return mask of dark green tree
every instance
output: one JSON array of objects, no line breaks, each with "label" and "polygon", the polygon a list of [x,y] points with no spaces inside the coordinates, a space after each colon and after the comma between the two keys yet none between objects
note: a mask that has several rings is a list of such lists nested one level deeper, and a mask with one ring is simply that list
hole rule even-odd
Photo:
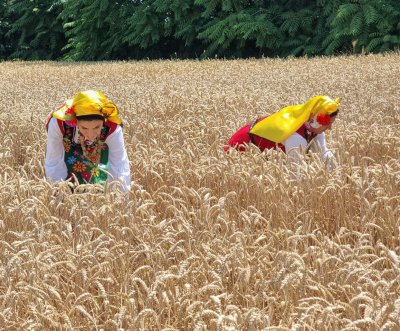
[{"label": "dark green tree", "polygon": [[65,36],[61,20],[58,17],[63,7],[63,1],[45,0],[10,0],[7,5],[9,14],[12,19],[11,27],[6,36],[16,40],[16,45],[10,57],[31,60],[37,60],[56,59],[62,56],[62,48],[65,44]]},{"label": "dark green tree", "polygon": [[337,52],[342,52],[347,53],[351,52],[356,53],[385,52],[389,50],[393,50],[400,47],[400,6],[398,0],[354,0],[350,1],[344,1],[338,8],[335,16],[331,23],[331,29],[323,43],[323,47],[325,47],[325,54],[331,55]]},{"label": "dark green tree", "polygon": [[171,25],[171,21],[170,17],[164,17],[156,10],[155,1],[153,0],[144,0],[134,11],[131,17],[128,18],[126,24],[126,30],[124,34],[124,42],[134,47],[139,47],[141,50],[143,55],[149,57],[161,57],[164,40],[163,39],[166,35],[165,26]]},{"label": "dark green tree", "polygon": [[197,42],[196,36],[205,20],[201,15],[201,8],[195,5],[193,0],[144,0],[136,9],[133,14],[128,20],[124,40],[130,45],[141,48],[142,56],[150,58],[164,58],[177,57],[181,58],[196,57],[199,52],[202,52],[203,47]]},{"label": "dark green tree", "polygon": [[0,4],[0,59],[14,58],[29,59],[106,60],[156,58],[201,58],[218,57],[233,58],[271,56],[275,57],[329,55],[352,53],[384,52],[400,48],[400,0],[192,0],[2,0]]},{"label": "dark green tree", "polygon": [[197,37],[205,43],[205,51],[202,57],[211,57],[215,56],[226,57],[260,56],[274,54],[283,42],[282,38],[283,36],[278,27],[280,7],[274,1],[248,0],[195,0],[196,4],[204,8],[202,15],[208,21],[203,27]]},{"label": "dark green tree", "polygon": [[64,22],[64,28],[68,39],[68,43],[65,47],[66,54],[64,58],[71,60],[99,60],[120,59],[129,58],[134,49],[130,48],[128,44],[123,41],[123,36],[127,19],[132,16],[136,5],[134,1],[128,0],[113,1],[105,0],[83,0],[79,1],[71,0],[66,0],[61,16]]},{"label": "dark green tree", "polygon": [[164,22],[164,36],[170,40],[170,54],[175,54],[179,57],[198,57],[203,51],[203,46],[196,37],[204,24],[205,24],[206,20],[202,15],[201,7],[195,4],[193,0],[157,0],[153,3],[156,7],[156,11],[162,15],[161,17],[167,18]]},{"label": "dark green tree", "polygon": [[322,52],[320,36],[327,32],[325,27],[324,20],[321,19],[320,10],[315,1],[287,1],[282,7],[280,30],[284,35],[284,40],[279,53],[284,56],[292,55],[296,56],[309,55],[316,55]]},{"label": "dark green tree", "polygon": [[281,7],[271,3],[271,5],[267,7],[251,7],[242,11],[239,17],[241,21],[235,27],[238,31],[238,37],[246,40],[247,46],[252,45],[253,47],[251,56],[275,56],[279,54],[279,51],[284,43],[284,38],[285,36],[283,32],[279,27],[280,21]]},{"label": "dark green tree", "polygon": [[6,59],[9,55],[13,46],[11,44],[12,42],[8,36],[7,38],[7,34],[11,27],[10,24],[10,18],[7,11],[9,0],[0,3],[0,59]]}]

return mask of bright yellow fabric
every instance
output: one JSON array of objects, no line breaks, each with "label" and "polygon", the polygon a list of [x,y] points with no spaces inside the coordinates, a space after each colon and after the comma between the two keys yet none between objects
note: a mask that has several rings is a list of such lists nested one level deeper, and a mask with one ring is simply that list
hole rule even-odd
[{"label": "bright yellow fabric", "polygon": [[109,101],[101,92],[92,90],[87,90],[89,91],[78,92],[73,99],[66,100],[65,104],[59,109],[53,113],[53,117],[62,120],[71,120],[71,109],[77,117],[81,116],[90,115],[100,115],[104,117],[106,121],[110,121],[120,125],[122,122],[117,108],[115,104]]},{"label": "bright yellow fabric", "polygon": [[333,113],[338,109],[340,98],[333,100],[327,96],[314,96],[305,103],[286,107],[255,124],[253,128],[250,131],[251,133],[274,142],[280,143],[298,130],[302,125],[313,117],[318,114],[329,114]]}]

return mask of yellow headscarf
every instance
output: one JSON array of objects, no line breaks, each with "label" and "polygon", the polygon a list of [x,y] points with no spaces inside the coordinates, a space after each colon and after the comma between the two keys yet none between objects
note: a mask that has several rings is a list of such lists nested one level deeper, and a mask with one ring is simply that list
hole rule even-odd
[{"label": "yellow headscarf", "polygon": [[318,114],[331,114],[338,110],[340,98],[333,100],[327,96],[314,96],[305,103],[286,107],[262,120],[254,125],[250,132],[256,135],[274,142],[280,143],[294,133],[306,122]]},{"label": "yellow headscarf", "polygon": [[76,122],[76,117],[88,115],[101,115],[106,120],[118,124],[122,122],[116,105],[108,100],[101,92],[93,90],[87,90],[89,91],[78,92],[73,99],[67,99],[62,107],[53,113],[53,117],[64,121],[68,121],[72,123]]}]

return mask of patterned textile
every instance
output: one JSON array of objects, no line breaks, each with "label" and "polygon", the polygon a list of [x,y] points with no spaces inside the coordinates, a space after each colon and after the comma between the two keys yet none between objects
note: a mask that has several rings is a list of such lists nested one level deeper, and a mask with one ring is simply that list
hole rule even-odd
[{"label": "patterned textile", "polygon": [[[91,162],[94,160],[86,159],[83,154],[82,147],[79,143],[75,143],[73,138],[75,129],[64,122],[63,123],[63,132],[64,130],[63,141],[65,154],[64,159],[68,172],[68,178],[72,178],[73,182],[75,176],[80,184],[84,184],[88,183],[93,184],[100,184],[104,187],[107,181],[108,161],[108,155],[109,153],[107,144],[104,141],[109,133],[110,127],[106,126],[103,127],[100,134],[99,140],[96,144],[101,144],[101,149],[100,160],[98,164]],[[94,148],[94,146],[84,146],[90,153]]]}]

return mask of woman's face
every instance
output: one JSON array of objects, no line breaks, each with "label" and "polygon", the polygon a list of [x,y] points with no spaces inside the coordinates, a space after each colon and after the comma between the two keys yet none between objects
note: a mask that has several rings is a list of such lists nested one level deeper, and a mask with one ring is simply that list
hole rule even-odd
[{"label": "woman's face", "polygon": [[78,128],[80,133],[84,136],[85,141],[94,141],[100,134],[101,130],[103,127],[103,120],[99,120],[95,119],[97,120],[89,120],[91,121],[85,120],[78,120],[77,125]]},{"label": "woman's face", "polygon": [[331,117],[329,125],[322,125],[317,128],[313,127],[309,125],[307,129],[311,132],[315,134],[319,134],[327,130],[330,130],[335,120],[335,117]]}]

